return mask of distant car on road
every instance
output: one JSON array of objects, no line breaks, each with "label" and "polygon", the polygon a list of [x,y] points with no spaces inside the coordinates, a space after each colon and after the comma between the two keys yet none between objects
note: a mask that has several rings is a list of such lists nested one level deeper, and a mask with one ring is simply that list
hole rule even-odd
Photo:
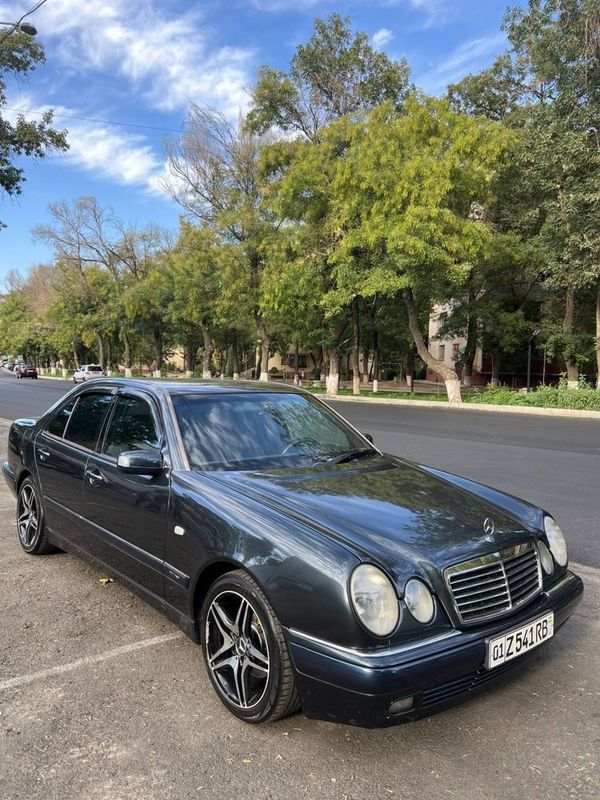
[{"label": "distant car on road", "polygon": [[84,365],[80,365],[73,375],[73,382],[75,383],[84,382],[89,379],[106,376],[106,374],[101,365],[85,364]]},{"label": "distant car on road", "polygon": [[37,368],[33,365],[20,364],[15,366],[14,373],[18,379],[26,377],[34,379],[38,379],[38,375]]}]

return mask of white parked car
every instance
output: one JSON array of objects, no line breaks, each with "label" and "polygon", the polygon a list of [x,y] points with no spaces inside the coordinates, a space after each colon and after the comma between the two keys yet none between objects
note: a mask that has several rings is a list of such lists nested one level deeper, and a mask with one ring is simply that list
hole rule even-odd
[{"label": "white parked car", "polygon": [[87,364],[85,365],[80,365],[73,375],[73,383],[83,382],[92,378],[102,377],[107,375],[101,365]]}]

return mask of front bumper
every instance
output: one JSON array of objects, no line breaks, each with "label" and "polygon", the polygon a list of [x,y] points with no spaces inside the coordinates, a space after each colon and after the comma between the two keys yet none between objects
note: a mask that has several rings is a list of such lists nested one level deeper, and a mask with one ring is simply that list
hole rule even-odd
[{"label": "front bumper", "polygon": [[17,480],[17,476],[15,472],[10,465],[8,461],[5,461],[2,465],[2,472],[7,483],[9,487],[16,496],[17,490],[16,486]]},{"label": "front bumper", "polygon": [[[568,619],[580,601],[583,591],[583,582],[573,573],[568,571],[556,584],[540,595],[518,614],[473,630],[457,630],[423,641],[375,652],[353,650],[319,640],[294,630],[286,630],[304,713],[311,718],[367,727],[389,726],[428,716],[460,701],[518,669],[520,664],[540,648],[535,648],[524,655],[492,670],[485,670],[486,639],[512,629],[548,611],[553,611],[555,631]],[[414,697],[414,704],[408,712],[394,714],[388,711],[392,703],[405,697]]]}]

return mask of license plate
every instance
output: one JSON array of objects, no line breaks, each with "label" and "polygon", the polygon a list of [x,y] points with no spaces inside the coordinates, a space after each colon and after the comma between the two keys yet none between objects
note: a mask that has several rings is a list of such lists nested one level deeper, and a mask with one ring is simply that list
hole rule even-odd
[{"label": "license plate", "polygon": [[515,658],[536,647],[553,636],[554,632],[554,614],[551,612],[503,635],[486,640],[486,660],[485,664],[487,669],[492,669]]}]

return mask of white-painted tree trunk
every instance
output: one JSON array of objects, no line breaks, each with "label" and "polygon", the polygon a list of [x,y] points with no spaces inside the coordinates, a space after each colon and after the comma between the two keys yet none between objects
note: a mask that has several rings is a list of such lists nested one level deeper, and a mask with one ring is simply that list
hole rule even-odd
[{"label": "white-painted tree trunk", "polygon": [[203,379],[209,379],[212,377],[211,374],[211,370],[209,369],[203,369],[202,376]]},{"label": "white-painted tree trunk", "polygon": [[269,375],[268,371],[264,370],[262,370],[260,374],[260,381],[263,382],[268,382],[269,380]]},{"label": "white-painted tree trunk", "polygon": [[56,366],[52,366],[50,370],[50,372],[52,376],[56,376],[56,372],[57,372]]},{"label": "white-painted tree trunk", "polygon": [[240,375],[239,372],[234,372],[233,375],[233,380],[236,381],[240,379]]},{"label": "white-painted tree trunk", "polygon": [[185,372],[185,376],[186,378],[190,378],[193,377],[193,371],[191,370],[186,370]]},{"label": "white-painted tree trunk", "polygon": [[162,371],[160,370],[154,370],[153,373],[153,377],[156,378],[161,378],[162,374]]},{"label": "white-painted tree trunk", "polygon": [[62,372],[62,376],[65,380],[67,377],[67,373],[68,373],[67,369],[63,367],[61,371]]},{"label": "white-painted tree trunk", "polygon": [[373,381],[373,392],[376,393],[379,391],[378,381],[379,380],[375,379]]},{"label": "white-painted tree trunk", "polygon": [[329,373],[327,380],[327,391],[326,389],[327,396],[337,396],[339,391],[339,378],[340,380],[339,372],[334,373]]},{"label": "white-painted tree trunk", "polygon": [[125,367],[124,374],[125,378],[131,378],[132,376],[132,368],[128,367]]},{"label": "white-painted tree trunk", "polygon": [[461,403],[461,387],[460,380],[456,379],[446,379],[445,382],[446,389],[448,397],[448,401],[451,403]]}]

